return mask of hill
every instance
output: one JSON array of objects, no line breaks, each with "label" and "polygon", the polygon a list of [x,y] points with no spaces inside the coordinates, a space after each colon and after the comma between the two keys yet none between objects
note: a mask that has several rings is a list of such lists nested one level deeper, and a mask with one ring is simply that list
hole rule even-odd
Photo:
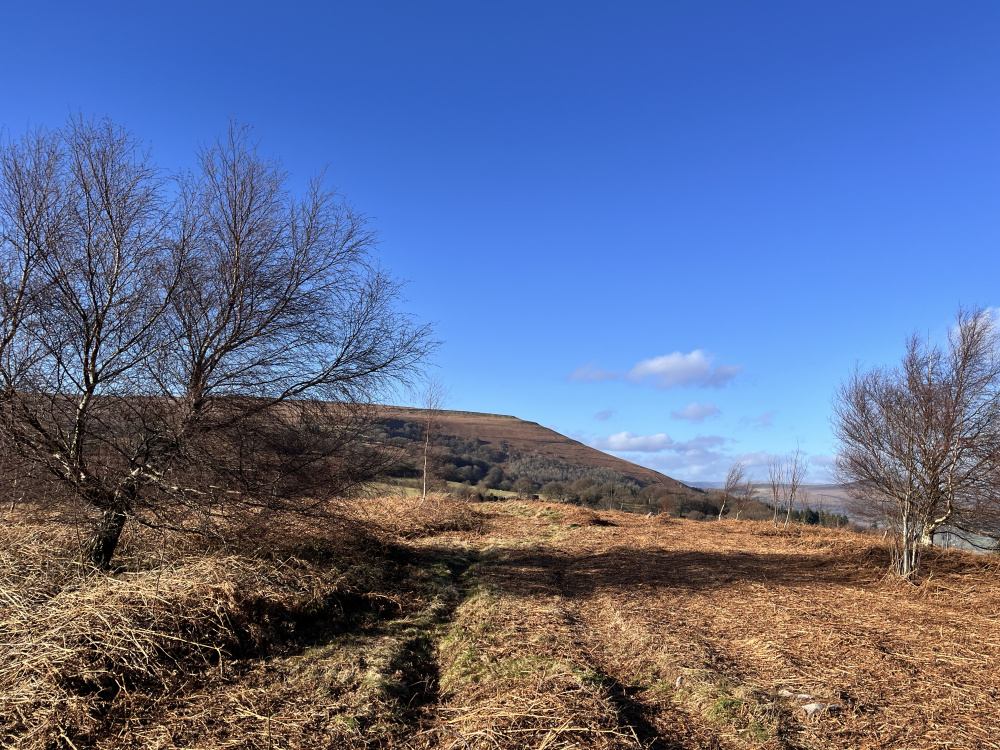
[{"label": "hill", "polygon": [[[563,481],[582,476],[592,475],[596,478],[615,475],[622,480],[633,482],[640,487],[655,485],[675,493],[700,494],[697,490],[663,474],[602,452],[538,424],[511,416],[462,411],[435,410],[431,415],[435,445],[448,447],[448,438],[459,439],[458,450],[467,449],[465,454],[452,451],[452,455],[474,455],[476,447],[485,447],[483,463],[487,466],[497,465],[513,476],[526,476],[541,485],[549,481]],[[379,406],[379,416],[389,438],[412,443],[421,441],[428,415],[426,410],[407,407]]]}]

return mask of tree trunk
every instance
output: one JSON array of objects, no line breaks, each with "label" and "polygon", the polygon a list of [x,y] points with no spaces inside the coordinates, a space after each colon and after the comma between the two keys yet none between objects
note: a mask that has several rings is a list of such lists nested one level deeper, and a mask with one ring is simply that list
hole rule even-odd
[{"label": "tree trunk", "polygon": [[84,556],[95,566],[101,570],[108,570],[122,534],[127,517],[121,506],[113,505],[105,510],[93,534],[84,547]]},{"label": "tree trunk", "polygon": [[422,502],[426,500],[427,492],[427,469],[429,445],[429,428],[426,428],[425,443],[423,455],[423,473]]},{"label": "tree trunk", "polygon": [[894,564],[897,574],[906,579],[910,579],[918,573],[920,563],[921,549],[920,541],[923,533],[922,527],[918,527],[918,520],[910,515],[905,509],[903,514],[902,521],[901,535],[898,541],[899,546],[894,553]]}]

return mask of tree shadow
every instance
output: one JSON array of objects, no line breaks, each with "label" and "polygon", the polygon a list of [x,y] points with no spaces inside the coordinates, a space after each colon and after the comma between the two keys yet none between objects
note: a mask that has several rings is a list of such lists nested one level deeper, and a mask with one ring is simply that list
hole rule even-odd
[{"label": "tree shadow", "polygon": [[542,592],[557,582],[561,590],[578,595],[588,595],[599,591],[656,590],[668,589],[698,592],[752,584],[788,587],[824,585],[835,586],[875,581],[883,576],[888,561],[871,557],[867,560],[836,553],[810,555],[732,551],[698,551],[644,550],[616,547],[600,553],[573,554],[550,549],[511,550],[502,557],[483,563],[490,566],[492,579],[512,594],[526,596]]}]

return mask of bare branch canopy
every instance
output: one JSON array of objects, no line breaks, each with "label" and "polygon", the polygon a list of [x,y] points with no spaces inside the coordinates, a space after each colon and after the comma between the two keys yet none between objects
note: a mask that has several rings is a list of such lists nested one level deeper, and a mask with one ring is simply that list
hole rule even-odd
[{"label": "bare branch canopy", "polygon": [[934,536],[942,527],[976,537],[1000,538],[1000,336],[991,313],[981,307],[959,311],[943,348],[911,335],[900,365],[894,368],[857,369],[836,391],[833,424],[839,445],[836,467],[838,479],[848,486],[855,500],[854,512],[891,525],[898,535],[894,564],[898,573],[906,578],[918,572],[921,547],[933,543]]},{"label": "bare branch canopy", "polygon": [[371,475],[379,460],[362,439],[370,402],[395,384],[408,381],[432,347],[429,330],[398,310],[401,287],[374,259],[376,236],[364,216],[316,178],[302,195],[292,195],[281,163],[261,155],[247,127],[231,123],[226,135],[199,153],[195,170],[172,179],[154,165],[142,142],[110,120],[88,121],[77,115],[58,131],[38,130],[0,146],[0,398],[3,449],[42,467],[50,485],[99,513],[88,555],[101,567],[110,562],[126,519],[154,523],[171,511],[185,522],[205,524],[238,496],[246,506],[259,508],[309,497],[311,503],[358,485]]}]

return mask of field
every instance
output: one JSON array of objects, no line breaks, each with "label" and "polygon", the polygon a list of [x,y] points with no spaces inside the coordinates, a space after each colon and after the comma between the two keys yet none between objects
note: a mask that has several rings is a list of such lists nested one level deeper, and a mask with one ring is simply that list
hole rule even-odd
[{"label": "field", "polygon": [[304,528],[292,544],[273,539],[253,550],[211,550],[135,534],[115,575],[84,579],[74,567],[71,532],[7,517],[0,530],[0,742],[4,747],[195,748],[404,747],[415,748],[999,748],[1000,571],[996,558],[949,550],[930,551],[919,587],[887,577],[888,552],[882,539],[806,526],[779,532],[766,523],[726,521],[702,523],[534,502],[462,503],[448,499],[397,498],[341,508],[342,524],[311,534]]}]

